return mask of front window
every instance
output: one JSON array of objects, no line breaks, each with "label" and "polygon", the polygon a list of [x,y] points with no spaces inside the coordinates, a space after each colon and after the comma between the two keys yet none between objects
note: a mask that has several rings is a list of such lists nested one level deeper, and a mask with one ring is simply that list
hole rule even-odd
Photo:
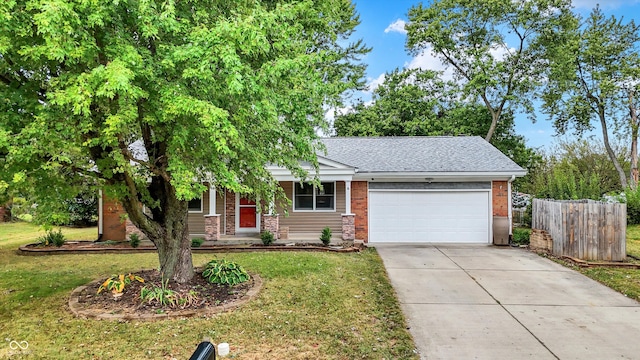
[{"label": "front window", "polygon": [[200,197],[188,201],[188,211],[191,212],[202,212],[203,210],[202,198]]},{"label": "front window", "polygon": [[295,183],[294,190],[294,210],[305,210],[309,211],[320,210],[318,211],[327,210],[325,211],[335,210],[335,182],[322,182],[320,187],[316,187],[310,184],[305,184]]}]

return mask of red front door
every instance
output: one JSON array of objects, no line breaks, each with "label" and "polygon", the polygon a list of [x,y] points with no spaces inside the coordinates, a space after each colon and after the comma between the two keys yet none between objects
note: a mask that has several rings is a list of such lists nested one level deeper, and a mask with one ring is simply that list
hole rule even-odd
[{"label": "red front door", "polygon": [[239,228],[250,228],[252,229],[257,227],[257,216],[256,203],[248,199],[240,198],[239,203]]}]

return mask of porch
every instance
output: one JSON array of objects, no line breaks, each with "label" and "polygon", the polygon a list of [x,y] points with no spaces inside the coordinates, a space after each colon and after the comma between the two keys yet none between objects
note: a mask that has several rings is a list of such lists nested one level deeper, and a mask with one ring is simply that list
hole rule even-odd
[{"label": "porch", "polygon": [[[260,243],[260,233],[267,231],[271,232],[279,243],[320,242],[319,237],[323,228],[329,227],[333,235],[332,243],[342,243],[342,241],[353,241],[355,237],[355,214],[351,214],[351,181],[341,181],[322,182],[323,190],[312,196],[305,194],[311,203],[310,208],[299,209],[299,204],[304,196],[294,191],[296,181],[279,182],[287,197],[293,200],[287,208],[264,201],[255,202],[229,191],[217,191],[215,187],[210,187],[201,198],[196,200],[194,208],[190,207],[189,224],[191,237],[203,237],[205,241],[236,242],[245,243],[254,241]],[[324,207],[316,209],[322,199]],[[265,211],[259,211],[260,203],[264,207]]]}]

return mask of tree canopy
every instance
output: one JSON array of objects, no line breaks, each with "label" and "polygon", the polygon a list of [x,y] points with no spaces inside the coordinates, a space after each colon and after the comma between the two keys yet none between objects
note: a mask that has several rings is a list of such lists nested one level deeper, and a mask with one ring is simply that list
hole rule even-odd
[{"label": "tree canopy", "polygon": [[632,21],[626,23],[614,17],[606,18],[599,8],[595,8],[587,19],[582,22],[576,17],[572,27],[549,38],[546,44],[551,70],[548,83],[543,95],[543,110],[549,115],[559,133],[564,133],[571,129],[580,134],[592,128],[593,121],[598,122],[602,130],[604,144],[610,160],[617,170],[621,186],[626,188],[627,182],[625,172],[609,140],[612,130],[618,129],[629,135],[631,142],[630,152],[632,157],[631,172],[632,183],[637,184],[637,154],[638,120],[636,115],[638,86],[640,82],[640,57],[638,53],[640,42],[639,27]]},{"label": "tree canopy", "polygon": [[539,0],[523,1],[501,0],[434,0],[430,4],[413,6],[409,11],[407,48],[413,56],[425,52],[431,52],[453,71],[454,79],[459,87],[459,96],[474,102],[478,101],[485,105],[493,118],[485,136],[486,141],[491,140],[505,110],[521,108],[533,115],[532,92],[539,86],[544,78],[547,66],[540,43],[541,35],[564,27],[571,18],[571,0]]},{"label": "tree canopy", "polygon": [[[358,102],[354,107],[345,113],[337,116],[334,122],[334,128],[338,136],[450,136],[463,135],[484,136],[492,124],[492,116],[483,104],[460,101],[455,84],[442,80],[442,74],[434,71],[416,69],[396,70],[385,75],[385,81],[373,91],[371,103]],[[534,150],[526,146],[524,137],[516,134],[514,127],[514,114],[510,111],[505,111],[502,115],[502,121],[498,124],[491,143],[517,163],[526,168],[531,168],[540,158]]]},{"label": "tree canopy", "polygon": [[[323,108],[340,104],[344,91],[361,86],[364,67],[357,59],[368,51],[360,41],[347,42],[359,21],[349,0],[301,1],[165,1],[15,0],[0,3],[0,143],[2,187],[36,189],[38,206],[52,206],[88,185],[101,188],[121,200],[131,219],[158,247],[161,270],[176,281],[187,281],[193,274],[186,222],[187,200],[201,195],[205,182],[256,198],[271,199],[279,191],[265,164],[281,165],[303,179],[306,175],[299,160],[316,163],[316,128],[326,128]],[[152,212],[150,217],[142,212],[142,204]]]}]

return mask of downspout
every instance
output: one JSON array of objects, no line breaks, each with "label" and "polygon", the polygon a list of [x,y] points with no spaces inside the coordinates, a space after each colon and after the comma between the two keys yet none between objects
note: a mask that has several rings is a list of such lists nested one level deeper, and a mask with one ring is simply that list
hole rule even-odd
[{"label": "downspout", "polygon": [[509,243],[511,243],[513,235],[512,206],[512,183],[515,179],[515,175],[512,175],[511,179],[509,180],[508,181],[508,210],[509,232]]},{"label": "downspout", "polygon": [[99,190],[98,207],[98,236],[97,241],[101,241],[103,234],[103,224],[104,218],[103,220],[104,215],[103,210],[103,195],[102,190]]}]

